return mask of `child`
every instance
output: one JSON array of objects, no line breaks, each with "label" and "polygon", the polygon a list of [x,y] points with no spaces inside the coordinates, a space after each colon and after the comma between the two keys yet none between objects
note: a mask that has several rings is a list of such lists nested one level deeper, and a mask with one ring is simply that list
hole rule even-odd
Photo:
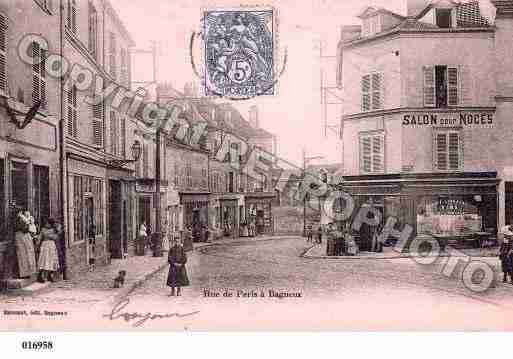
[{"label": "child", "polygon": [[499,258],[501,262],[501,266],[503,273],[503,281],[505,284],[508,280],[508,274],[512,283],[513,283],[513,256],[511,248],[511,245],[506,239],[502,244],[500,249]]},{"label": "child", "polygon": [[312,226],[310,223],[307,227],[306,233],[307,237],[307,243],[313,242],[313,235]]}]

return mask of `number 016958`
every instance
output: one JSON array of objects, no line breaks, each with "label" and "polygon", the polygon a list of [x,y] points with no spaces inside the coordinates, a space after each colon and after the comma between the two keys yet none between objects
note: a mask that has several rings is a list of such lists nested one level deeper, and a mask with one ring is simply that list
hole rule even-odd
[{"label": "number 016958", "polygon": [[51,341],[23,341],[21,344],[22,349],[27,350],[50,350],[54,349],[54,343]]}]

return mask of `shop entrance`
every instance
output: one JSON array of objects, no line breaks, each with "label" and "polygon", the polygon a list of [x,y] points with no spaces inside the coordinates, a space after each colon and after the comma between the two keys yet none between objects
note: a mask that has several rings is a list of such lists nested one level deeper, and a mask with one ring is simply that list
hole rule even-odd
[{"label": "shop entrance", "polygon": [[110,200],[109,221],[110,225],[109,228],[110,246],[111,258],[123,258],[122,234],[123,217],[125,216],[124,209],[121,202],[122,198],[121,189],[121,182],[112,180],[110,182]]},{"label": "shop entrance", "polygon": [[138,228],[142,223],[146,223],[147,232],[148,236],[150,235],[151,217],[151,201],[150,197],[141,196],[139,197],[138,214]]},{"label": "shop entrance", "polygon": [[505,182],[505,224],[508,225],[513,224],[513,182]]}]

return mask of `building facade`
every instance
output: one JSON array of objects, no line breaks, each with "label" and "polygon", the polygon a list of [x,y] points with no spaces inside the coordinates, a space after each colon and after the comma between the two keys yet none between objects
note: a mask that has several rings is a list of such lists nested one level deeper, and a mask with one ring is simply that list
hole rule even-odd
[{"label": "building facade", "polygon": [[[62,216],[60,180],[61,176],[59,161],[62,147],[59,141],[60,135],[60,81],[46,76],[44,69],[44,64],[30,65],[22,61],[17,53],[18,45],[27,33],[42,33],[48,44],[47,52],[59,53],[60,45],[59,32],[50,30],[59,28],[58,8],[53,8],[45,1],[0,1],[0,280],[18,278],[14,238],[16,208],[28,209],[32,214],[39,229],[48,216],[58,218]],[[22,129],[15,124],[21,124],[29,111],[39,100],[41,104],[32,121]],[[31,43],[29,48],[33,53],[28,55],[44,55],[39,43]],[[27,17],[35,21],[26,21]]]},{"label": "building facade", "polygon": [[[357,206],[372,206],[379,209],[384,219],[393,215],[403,225],[410,224],[416,233],[461,235],[467,232],[497,234],[497,228],[507,221],[505,209],[513,203],[506,203],[509,174],[507,168],[511,155],[511,140],[505,138],[511,131],[511,108],[497,96],[501,91],[498,81],[506,71],[501,53],[510,47],[504,40],[509,34],[510,20],[501,20],[501,9],[498,10],[495,26],[482,15],[477,1],[464,2],[442,1],[425,2],[411,1],[407,18],[381,8],[368,7],[360,15],[362,27],[343,27],[339,47],[339,84],[343,87],[345,104],[342,115],[343,165],[343,188],[354,196]],[[372,229],[364,228],[369,238]]]}]

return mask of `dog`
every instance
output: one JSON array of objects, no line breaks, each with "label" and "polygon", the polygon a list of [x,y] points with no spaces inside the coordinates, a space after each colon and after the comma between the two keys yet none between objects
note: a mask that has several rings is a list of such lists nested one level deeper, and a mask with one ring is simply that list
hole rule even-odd
[{"label": "dog", "polygon": [[120,270],[122,271],[119,271],[118,275],[114,280],[114,288],[119,288],[124,286],[125,277],[126,275],[126,271],[124,270]]}]

